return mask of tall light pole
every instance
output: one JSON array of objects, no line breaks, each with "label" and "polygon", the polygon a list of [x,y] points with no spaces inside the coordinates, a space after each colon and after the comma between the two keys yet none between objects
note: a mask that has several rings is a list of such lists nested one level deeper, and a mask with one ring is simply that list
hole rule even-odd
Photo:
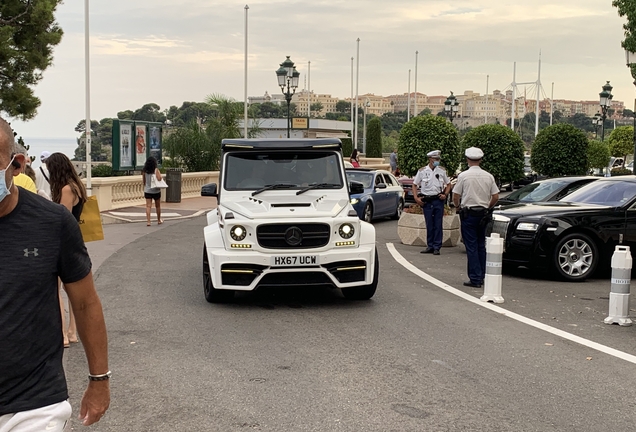
[{"label": "tall light pole", "polygon": [[453,93],[453,92],[449,95],[444,103],[444,110],[446,115],[452,124],[453,123],[453,119],[457,116],[459,107],[459,103]]},{"label": "tall light pole", "polygon": [[410,105],[411,107],[410,99],[411,91],[410,93],[411,85],[410,87],[411,81],[411,69],[409,69],[408,74],[408,84],[407,103],[407,123],[410,119]]},{"label": "tall light pole", "polygon": [[[628,49],[625,49],[626,57],[626,63],[632,72],[632,76],[634,77],[634,68],[633,68],[636,64],[636,53]],[[634,146],[634,161],[636,161],[636,100],[635,98],[634,107],[633,118],[634,134],[633,138]],[[636,175],[636,162],[633,165],[633,174]],[[636,79],[633,84],[636,86]]]},{"label": "tall light pole", "polygon": [[351,85],[350,102],[351,100],[350,108],[351,130],[352,135],[352,139],[355,139],[354,130],[354,97],[353,99],[354,91],[354,57],[351,57]]},{"label": "tall light pole", "polygon": [[248,137],[248,77],[248,14],[249,6],[245,4],[245,29],[244,68],[244,133],[244,138]]},{"label": "tall light pole", "polygon": [[358,106],[359,83],[359,54],[360,38],[357,38],[356,64],[356,79],[355,102],[355,108],[354,137],[354,148],[358,149],[358,110],[359,104]]},{"label": "tall light pole", "polygon": [[418,116],[419,113],[417,99],[417,87],[418,67],[418,51],[416,51],[415,54],[415,69],[414,90],[414,117]]},{"label": "tall light pole", "polygon": [[601,141],[604,141],[605,129],[605,123],[607,116],[607,112],[611,105],[611,100],[613,99],[613,95],[611,93],[613,87],[611,86],[609,81],[602,87],[602,92],[599,93],[601,111],[602,123]]},{"label": "tall light pole", "polygon": [[85,12],[85,112],[86,116],[85,125],[86,164],[86,187],[88,195],[92,195],[92,169],[91,152],[92,148],[91,137],[90,101],[90,49],[89,26],[89,0],[84,0]]},{"label": "tall light pole", "polygon": [[286,56],[286,60],[280,64],[280,68],[276,72],[279,85],[287,103],[287,138],[290,138],[291,119],[290,112],[290,106],[293,94],[294,94],[298,86],[300,73],[296,69],[294,62],[290,60],[290,56]]},{"label": "tall light pole", "polygon": [[363,146],[362,153],[366,155],[366,120],[367,110],[370,105],[370,101],[367,97],[364,104],[363,117]]}]

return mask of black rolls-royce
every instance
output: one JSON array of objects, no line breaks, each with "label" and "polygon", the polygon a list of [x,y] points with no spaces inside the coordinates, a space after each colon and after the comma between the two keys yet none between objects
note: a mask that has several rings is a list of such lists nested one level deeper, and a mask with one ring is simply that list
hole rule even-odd
[{"label": "black rolls-royce", "polygon": [[518,204],[494,211],[492,220],[487,231],[498,233],[504,238],[504,265],[553,269],[560,278],[572,281],[581,281],[591,276],[599,266],[608,267],[616,245],[629,245],[633,256],[636,245],[636,175],[600,179],[586,185],[566,197],[562,201],[528,204]]}]

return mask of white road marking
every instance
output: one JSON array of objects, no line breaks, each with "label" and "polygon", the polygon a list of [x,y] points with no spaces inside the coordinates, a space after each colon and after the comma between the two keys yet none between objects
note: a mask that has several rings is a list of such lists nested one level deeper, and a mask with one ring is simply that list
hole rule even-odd
[{"label": "white road marking", "polygon": [[[123,217],[141,217],[146,218],[145,213],[137,212],[138,213],[132,212],[122,212],[110,211],[106,213],[116,216]],[[166,213],[162,212],[162,217],[180,217],[181,215],[182,214],[176,213]],[[155,216],[156,218],[156,213],[151,213],[151,216]]]},{"label": "white road marking", "polygon": [[536,328],[584,346],[632,363],[636,365],[636,356],[612,348],[589,340],[517,314],[490,303],[483,302],[477,298],[451,286],[443,282],[420,270],[413,265],[400,254],[392,243],[387,243],[387,248],[395,260],[409,271],[430,283],[454,295],[499,314]]}]

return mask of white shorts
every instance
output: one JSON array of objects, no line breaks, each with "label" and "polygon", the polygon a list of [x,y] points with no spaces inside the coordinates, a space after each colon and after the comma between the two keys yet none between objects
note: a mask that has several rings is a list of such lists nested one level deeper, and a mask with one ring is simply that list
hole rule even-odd
[{"label": "white shorts", "polygon": [[72,413],[72,407],[68,401],[64,401],[59,403],[32,410],[0,416],[0,432],[27,432],[40,431],[63,432],[64,428]]}]

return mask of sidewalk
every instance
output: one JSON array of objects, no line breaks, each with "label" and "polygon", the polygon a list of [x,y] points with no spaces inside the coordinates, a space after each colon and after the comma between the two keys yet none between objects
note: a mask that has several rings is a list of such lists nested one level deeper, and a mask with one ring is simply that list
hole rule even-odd
[{"label": "sidewalk", "polygon": [[[161,202],[161,209],[162,219],[166,221],[186,219],[199,216],[210,210],[216,208],[217,199],[208,197],[183,198],[180,203],[173,203]],[[146,222],[145,205],[126,207],[102,212],[102,217],[104,225],[138,222]],[[154,204],[151,213],[151,219],[154,225],[157,221]]]}]

